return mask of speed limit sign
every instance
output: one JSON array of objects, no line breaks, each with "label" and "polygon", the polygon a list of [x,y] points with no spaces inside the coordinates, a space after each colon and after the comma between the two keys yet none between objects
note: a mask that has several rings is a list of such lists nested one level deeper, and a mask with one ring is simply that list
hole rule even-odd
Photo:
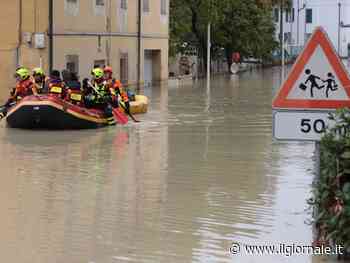
[{"label": "speed limit sign", "polygon": [[330,128],[334,126],[335,122],[329,119],[329,111],[275,111],[273,114],[274,123],[273,132],[275,138],[279,140],[293,140],[316,141],[320,141],[323,134],[326,128]]},{"label": "speed limit sign", "polygon": [[317,27],[293,66],[288,76],[281,86],[274,99],[272,104],[274,121],[273,128],[274,138],[281,140],[301,140],[320,141],[322,136],[327,128],[334,127],[335,123],[328,118],[330,112],[340,108],[350,107],[350,77],[347,72],[325,31],[321,27]]}]

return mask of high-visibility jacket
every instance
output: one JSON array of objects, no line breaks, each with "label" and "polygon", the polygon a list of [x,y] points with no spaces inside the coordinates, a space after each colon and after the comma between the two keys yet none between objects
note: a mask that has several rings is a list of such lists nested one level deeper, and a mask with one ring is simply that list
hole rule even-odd
[{"label": "high-visibility jacket", "polygon": [[79,81],[67,81],[66,84],[68,88],[67,97],[65,98],[69,101],[70,101],[75,104],[81,104],[83,101],[83,96],[81,88],[81,85]]},{"label": "high-visibility jacket", "polygon": [[116,96],[120,95],[120,96],[124,102],[128,102],[129,100],[127,93],[123,88],[123,87],[120,81],[115,79],[112,79],[111,84],[108,85],[111,90],[112,88],[112,93],[115,92],[113,93],[115,94],[111,94]]},{"label": "high-visibility jacket", "polygon": [[111,93],[108,87],[105,82],[99,83],[99,84],[95,82],[94,84],[93,82],[94,87],[93,91],[95,95],[94,97],[94,101],[92,102],[99,104],[105,103],[109,101],[111,97]]},{"label": "high-visibility jacket", "polygon": [[64,98],[66,94],[65,85],[63,81],[59,79],[49,79],[48,82],[48,93],[52,95],[58,96],[59,97]]},{"label": "high-visibility jacket", "polygon": [[15,99],[20,99],[26,96],[34,94],[33,93],[32,89],[33,87],[33,83],[31,79],[29,77],[29,79],[21,81],[20,81],[17,83],[15,91],[16,97]]}]

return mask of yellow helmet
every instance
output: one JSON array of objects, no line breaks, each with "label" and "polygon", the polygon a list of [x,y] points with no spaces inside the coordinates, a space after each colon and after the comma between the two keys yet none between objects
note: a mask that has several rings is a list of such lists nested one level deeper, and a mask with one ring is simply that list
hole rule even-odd
[{"label": "yellow helmet", "polygon": [[92,76],[96,79],[100,79],[103,78],[104,74],[103,70],[100,68],[94,68],[91,72]]},{"label": "yellow helmet", "polygon": [[29,78],[30,77],[30,73],[28,69],[24,67],[19,67],[18,69],[17,67],[16,73],[15,75],[19,77],[21,80],[25,80]]},{"label": "yellow helmet", "polygon": [[36,67],[38,68],[34,68],[33,71],[33,75],[44,76],[45,76],[45,74],[42,68]]}]

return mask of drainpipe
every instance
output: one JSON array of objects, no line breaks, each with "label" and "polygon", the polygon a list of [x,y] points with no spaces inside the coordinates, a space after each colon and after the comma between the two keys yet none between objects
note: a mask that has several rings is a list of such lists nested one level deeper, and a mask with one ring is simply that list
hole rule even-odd
[{"label": "drainpipe", "polygon": [[112,27],[111,22],[112,16],[111,11],[112,13],[112,4],[111,0],[109,0],[108,5],[108,10],[109,10],[106,17],[106,32],[107,30],[109,37],[107,42],[106,40],[106,49],[107,61],[107,65],[111,65],[111,53],[112,37],[111,33],[112,31]]},{"label": "drainpipe", "polygon": [[18,42],[16,48],[16,67],[17,69],[20,65],[19,66],[20,54],[20,49],[22,41],[22,9],[23,3],[22,5],[22,0],[19,0],[18,5],[19,11],[18,28]]},{"label": "drainpipe", "polygon": [[138,47],[137,56],[137,91],[140,91],[141,71],[141,52],[142,48],[141,46],[141,42],[142,20],[142,1],[140,0],[138,0],[138,32],[137,49]]},{"label": "drainpipe", "polygon": [[49,39],[49,71],[50,73],[53,69],[53,47],[54,49],[53,42],[53,3],[54,5],[53,0],[49,0],[49,27],[48,31]]}]

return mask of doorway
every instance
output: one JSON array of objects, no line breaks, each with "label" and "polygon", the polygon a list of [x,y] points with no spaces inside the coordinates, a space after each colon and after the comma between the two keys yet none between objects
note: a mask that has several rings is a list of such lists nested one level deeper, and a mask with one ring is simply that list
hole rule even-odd
[{"label": "doorway", "polygon": [[145,87],[149,87],[150,86],[156,81],[160,81],[161,79],[161,50],[145,50],[144,53],[144,77]]}]

